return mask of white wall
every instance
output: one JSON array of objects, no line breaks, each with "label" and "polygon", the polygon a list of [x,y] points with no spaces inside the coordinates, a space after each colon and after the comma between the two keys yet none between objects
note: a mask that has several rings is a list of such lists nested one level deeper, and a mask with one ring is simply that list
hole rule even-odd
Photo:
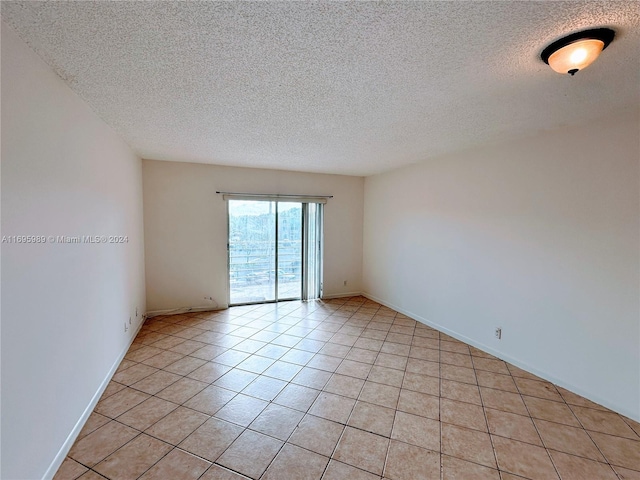
[{"label": "white wall", "polygon": [[[534,138],[459,153],[366,179],[363,264],[364,291],[370,296],[451,333],[632,418],[640,420],[640,356],[639,253],[640,245],[639,172],[640,150],[638,117],[595,123],[582,127],[541,134]],[[503,328],[503,340],[493,338],[496,326]]]},{"label": "white wall", "polygon": [[142,314],[145,310],[141,162],[114,132],[103,122],[6,25],[2,24],[1,61],[2,127],[2,235],[129,235],[127,244],[2,244],[1,258],[2,308],[1,370],[2,378],[2,464],[0,477],[8,479],[35,479],[53,475],[97,393],[127,348],[141,318],[124,334],[124,323],[137,307]]},{"label": "white wall", "polygon": [[[227,303],[227,222],[225,201],[215,191],[260,193],[335,195],[325,206],[325,237],[324,288],[325,297],[361,292],[363,199],[364,178],[358,177],[227,167],[198,164],[143,160],[143,175],[147,303],[150,312],[189,307],[225,307]],[[203,301],[205,297],[213,297],[215,303]]]}]

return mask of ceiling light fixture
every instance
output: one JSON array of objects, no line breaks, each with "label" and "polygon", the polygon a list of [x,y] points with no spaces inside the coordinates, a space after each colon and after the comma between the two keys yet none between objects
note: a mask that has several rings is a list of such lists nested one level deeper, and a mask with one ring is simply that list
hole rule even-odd
[{"label": "ceiling light fixture", "polygon": [[616,34],[613,30],[606,28],[597,28],[574,33],[560,39],[552,43],[543,50],[541,54],[541,59],[555,71],[562,74],[568,74],[572,75],[590,65],[611,42]]}]

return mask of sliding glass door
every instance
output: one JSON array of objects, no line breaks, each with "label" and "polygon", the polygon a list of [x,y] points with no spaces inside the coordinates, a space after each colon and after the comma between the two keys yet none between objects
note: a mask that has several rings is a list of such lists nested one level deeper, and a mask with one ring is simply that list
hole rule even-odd
[{"label": "sliding glass door", "polygon": [[321,281],[321,228],[317,227],[322,217],[317,213],[323,209],[320,204],[288,201],[248,200],[239,200],[229,199],[228,209],[229,305],[270,302],[284,300],[316,298],[320,295]]}]

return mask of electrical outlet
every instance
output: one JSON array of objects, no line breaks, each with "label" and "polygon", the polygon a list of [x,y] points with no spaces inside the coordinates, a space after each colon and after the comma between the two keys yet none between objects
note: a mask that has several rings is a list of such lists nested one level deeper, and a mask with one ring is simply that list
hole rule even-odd
[{"label": "electrical outlet", "polygon": [[347,286],[347,280],[344,280],[343,283],[344,286]]},{"label": "electrical outlet", "polygon": [[495,332],[494,334],[496,338],[500,340],[501,338],[502,331],[501,327],[497,327],[495,328]]}]

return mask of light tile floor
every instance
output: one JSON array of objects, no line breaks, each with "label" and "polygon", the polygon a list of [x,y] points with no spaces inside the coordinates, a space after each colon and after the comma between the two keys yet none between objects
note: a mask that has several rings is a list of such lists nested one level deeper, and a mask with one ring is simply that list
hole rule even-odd
[{"label": "light tile floor", "polygon": [[473,480],[560,479],[640,479],[640,424],[626,418],[363,297],[314,302],[235,307],[225,311],[157,317],[147,320],[59,471],[55,479],[191,479],[364,480],[468,479]]}]

